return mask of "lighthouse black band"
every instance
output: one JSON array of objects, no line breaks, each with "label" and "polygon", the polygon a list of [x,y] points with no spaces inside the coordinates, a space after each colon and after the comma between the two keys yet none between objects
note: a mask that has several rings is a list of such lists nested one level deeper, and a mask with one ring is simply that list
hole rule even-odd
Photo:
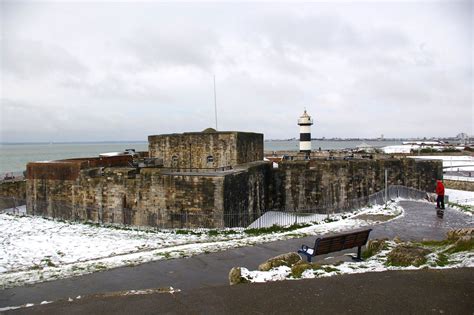
[{"label": "lighthouse black band", "polygon": [[311,134],[309,133],[300,133],[300,141],[311,141]]}]

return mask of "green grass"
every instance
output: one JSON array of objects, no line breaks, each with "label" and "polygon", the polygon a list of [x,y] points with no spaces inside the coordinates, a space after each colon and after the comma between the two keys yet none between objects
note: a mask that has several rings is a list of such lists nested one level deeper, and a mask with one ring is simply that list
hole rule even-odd
[{"label": "green grass", "polygon": [[422,258],[415,264],[413,264],[402,262],[396,262],[389,259],[388,258],[385,264],[386,266],[403,267],[408,267],[414,265],[412,266],[418,267],[422,265],[426,264],[427,260],[426,257]]},{"label": "green grass", "polygon": [[459,208],[462,211],[466,212],[470,212],[470,213],[474,212],[473,206],[465,205],[460,204],[452,202],[448,202],[449,207],[450,206]]},{"label": "green grass", "polygon": [[389,248],[389,246],[387,242],[382,240],[384,242],[380,244],[378,248],[372,247],[373,248],[368,248],[368,245],[366,248],[361,254],[362,259],[365,260],[381,252],[381,251],[388,250]]},{"label": "green grass", "polygon": [[453,253],[465,251],[473,251],[474,249],[474,239],[471,238],[471,239],[464,241],[457,239],[446,239],[441,241],[437,241],[431,240],[418,242],[417,244],[428,247],[446,247],[448,248],[442,252],[451,253]]},{"label": "green grass", "polygon": [[454,253],[468,251],[474,251],[474,239],[471,238],[471,239],[464,241],[461,239],[457,241],[456,242],[452,247],[448,247],[443,253],[453,254]]},{"label": "green grass", "polygon": [[291,269],[291,274],[293,278],[301,278],[303,272],[307,270],[316,270],[321,269],[321,265],[314,263],[309,263],[305,262],[303,263],[295,264]]},{"label": "green grass", "polygon": [[216,230],[210,230],[206,233],[210,236],[218,236],[219,234],[220,233]]},{"label": "green grass", "polygon": [[321,265],[317,263],[313,263],[301,262],[303,263],[298,263],[294,265],[291,269],[291,274],[293,278],[301,278],[302,275],[304,271],[309,270],[321,270],[328,273],[335,272],[339,273],[341,271],[340,270],[331,266],[325,265]]},{"label": "green grass", "polygon": [[427,240],[415,243],[423,246],[434,247],[440,247],[449,245],[455,242],[455,240],[453,241],[446,239],[441,241],[431,240]]},{"label": "green grass", "polygon": [[367,250],[362,251],[361,256],[363,260],[365,260],[373,256],[377,253],[375,250],[369,249],[365,249]]},{"label": "green grass", "polygon": [[76,266],[72,266],[72,271],[86,270],[85,269],[84,267]]},{"label": "green grass", "polygon": [[450,261],[449,262],[449,258],[446,254],[440,253],[437,254],[436,265],[441,267],[449,265]]},{"label": "green grass", "polygon": [[333,272],[339,272],[339,269],[331,267],[332,266],[323,266],[322,270],[323,268],[323,270],[328,273]]},{"label": "green grass", "polygon": [[94,264],[93,267],[97,270],[106,270],[107,268],[107,266],[101,263],[96,263],[98,264]]}]

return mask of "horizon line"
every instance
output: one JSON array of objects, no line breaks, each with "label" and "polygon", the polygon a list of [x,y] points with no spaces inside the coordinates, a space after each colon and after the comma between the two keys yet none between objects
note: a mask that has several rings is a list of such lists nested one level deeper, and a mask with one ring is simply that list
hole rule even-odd
[{"label": "horizon line", "polygon": [[[38,144],[97,144],[104,143],[102,144],[111,143],[148,143],[148,140],[99,140],[95,141],[81,140],[76,141],[24,141],[0,142],[0,145],[15,145]],[[458,139],[455,137],[385,137],[383,138],[377,137],[319,137],[317,138],[311,138],[311,141],[315,140],[318,141],[329,141],[333,140],[344,141],[362,140],[385,141],[415,140],[442,139]],[[295,137],[290,138],[274,138],[264,139],[264,141],[300,141]]]}]

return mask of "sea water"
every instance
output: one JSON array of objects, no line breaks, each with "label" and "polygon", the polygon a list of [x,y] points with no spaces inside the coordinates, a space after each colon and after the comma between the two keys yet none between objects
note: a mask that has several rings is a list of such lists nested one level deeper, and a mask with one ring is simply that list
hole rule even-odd
[{"label": "sea water", "polygon": [[116,142],[112,143],[62,143],[40,144],[0,144],[0,179],[7,172],[13,172],[17,174],[22,173],[26,168],[27,163],[33,161],[47,161],[70,158],[83,157],[96,157],[101,153],[122,151],[126,149],[134,149],[137,151],[148,151],[148,143],[144,142],[128,143],[130,142]]},{"label": "sea water", "polygon": [[[148,151],[148,142],[102,142],[100,143],[45,143],[23,144],[0,144],[0,178],[2,178],[6,172],[13,172],[19,176],[26,168],[27,163],[33,161],[46,161],[70,158],[83,157],[96,157],[101,153],[122,151],[126,149],[134,149],[137,151]],[[312,146],[313,150],[324,150],[352,148],[356,147],[364,142],[369,145],[377,148],[390,145],[399,145],[402,141],[385,141],[349,140],[345,141],[323,140],[312,140]],[[295,140],[272,140],[264,142],[264,151],[297,151],[299,148],[299,141]]]}]

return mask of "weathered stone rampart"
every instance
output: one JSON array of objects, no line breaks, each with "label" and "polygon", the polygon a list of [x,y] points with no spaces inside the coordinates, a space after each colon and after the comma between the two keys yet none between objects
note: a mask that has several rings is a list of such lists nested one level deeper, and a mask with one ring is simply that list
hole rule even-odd
[{"label": "weathered stone rampart", "polygon": [[27,186],[28,193],[27,208],[29,213],[39,215],[74,220],[87,220],[96,222],[163,227],[214,227],[235,226],[240,222],[250,223],[248,220],[263,212],[266,206],[265,199],[259,200],[261,196],[266,196],[267,178],[261,174],[269,174],[270,164],[265,162],[254,162],[229,171],[219,172],[174,172],[168,169],[158,168],[143,168],[138,171],[133,168],[106,168],[101,172],[96,169],[82,170],[76,180],[61,180],[29,179]]},{"label": "weathered stone rampart", "polygon": [[26,180],[9,180],[5,181],[0,181],[0,210],[11,208],[18,205],[23,203],[26,198]]},{"label": "weathered stone rampart", "polygon": [[224,183],[224,216],[225,226],[246,226],[255,220],[267,210],[271,197],[269,194],[269,186],[271,182],[271,175],[272,169],[270,163],[255,162],[257,163],[248,163],[245,167],[237,169],[237,172],[225,176]]},{"label": "weathered stone rampart", "polygon": [[278,169],[272,169],[270,163],[262,162],[247,163],[227,171],[177,172],[167,168],[121,168],[117,167],[101,169],[97,168],[82,170],[76,180],[40,179],[27,179],[27,207],[29,213],[72,220],[86,220],[97,222],[164,227],[208,227],[245,226],[251,223],[267,210],[291,210],[304,211],[308,209],[320,209],[323,213],[329,208],[342,209],[348,201],[367,196],[384,188],[385,183],[384,172],[388,169],[388,185],[402,185],[433,192],[436,179],[442,172],[441,163],[436,161],[419,161],[411,159],[369,160],[332,161],[318,160],[282,162]]},{"label": "weathered stone rampart", "polygon": [[272,209],[287,210],[298,209],[302,211],[306,209],[312,209],[343,208],[347,201],[367,196],[383,189],[385,184],[385,170],[388,170],[388,185],[402,185],[428,191],[433,191],[438,177],[442,175],[442,164],[437,161],[418,161],[411,159],[395,159],[373,160],[367,159],[363,160],[332,160],[290,161],[280,163],[279,169],[274,170],[271,188],[272,201],[271,205]]}]

